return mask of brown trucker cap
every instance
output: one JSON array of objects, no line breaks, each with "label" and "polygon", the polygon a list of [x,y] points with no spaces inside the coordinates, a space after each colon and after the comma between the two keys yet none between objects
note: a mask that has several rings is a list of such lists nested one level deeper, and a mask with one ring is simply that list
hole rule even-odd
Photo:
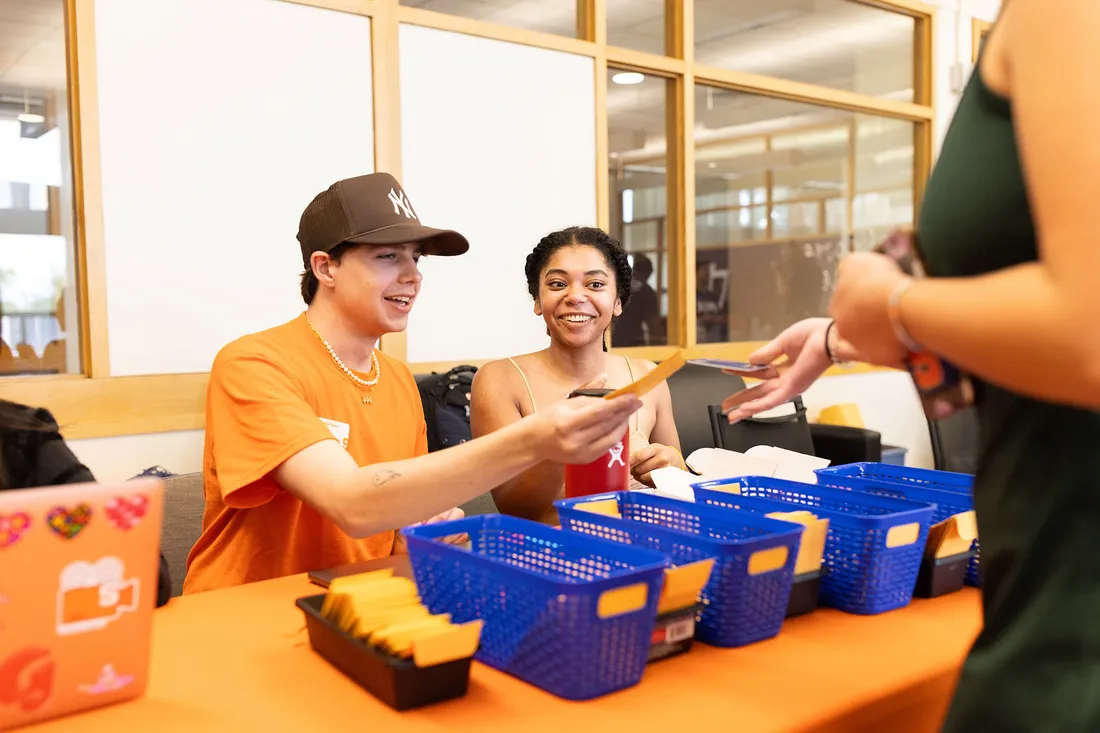
[{"label": "brown trucker cap", "polygon": [[302,214],[297,237],[300,244],[304,263],[308,269],[312,252],[329,252],[342,243],[387,245],[421,242],[424,254],[450,256],[464,254],[470,246],[466,238],[454,231],[427,227],[422,224],[398,181],[389,173],[374,173],[338,181],[315,197]]}]

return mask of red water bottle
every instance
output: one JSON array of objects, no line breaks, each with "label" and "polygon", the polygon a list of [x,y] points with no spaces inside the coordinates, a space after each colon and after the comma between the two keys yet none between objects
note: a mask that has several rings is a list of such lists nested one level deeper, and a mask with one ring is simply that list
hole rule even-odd
[{"label": "red water bottle", "polygon": [[[629,424],[621,441],[595,460],[587,464],[565,464],[565,497],[571,498],[601,493],[628,490],[630,483],[629,450]],[[601,398],[614,391],[609,389],[578,389],[569,394],[570,398],[584,396]]]}]

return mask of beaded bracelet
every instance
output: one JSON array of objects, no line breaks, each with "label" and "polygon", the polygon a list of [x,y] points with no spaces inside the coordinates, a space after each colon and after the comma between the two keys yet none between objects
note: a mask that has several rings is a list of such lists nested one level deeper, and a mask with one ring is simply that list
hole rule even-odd
[{"label": "beaded bracelet", "polygon": [[890,295],[888,303],[888,317],[895,336],[902,345],[911,353],[918,353],[923,350],[921,346],[915,342],[902,322],[900,311],[900,301],[912,284],[913,280],[908,278],[896,286]]}]

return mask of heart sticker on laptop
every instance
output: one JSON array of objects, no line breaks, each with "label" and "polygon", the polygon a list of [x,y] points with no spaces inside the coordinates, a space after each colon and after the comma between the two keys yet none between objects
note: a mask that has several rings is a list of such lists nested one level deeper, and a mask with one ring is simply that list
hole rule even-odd
[{"label": "heart sticker on laptop", "polygon": [[149,499],[142,494],[128,497],[115,497],[106,502],[105,509],[108,518],[118,529],[129,530],[136,526],[145,515]]},{"label": "heart sticker on laptop", "polygon": [[82,503],[70,509],[62,506],[56,507],[47,514],[47,520],[49,528],[65,539],[73,539],[85,528],[90,521],[92,513],[92,509],[89,505]]},{"label": "heart sticker on laptop", "polygon": [[0,549],[13,545],[19,540],[30,526],[30,518],[28,514],[24,512],[17,512],[9,514],[0,514]]}]

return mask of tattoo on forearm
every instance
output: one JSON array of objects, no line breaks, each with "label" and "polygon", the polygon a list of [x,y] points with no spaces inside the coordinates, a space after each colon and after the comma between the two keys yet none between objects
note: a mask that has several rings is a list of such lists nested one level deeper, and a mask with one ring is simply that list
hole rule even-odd
[{"label": "tattoo on forearm", "polygon": [[400,478],[400,474],[391,470],[385,470],[375,474],[372,478],[372,482],[374,486],[379,487],[394,479]]}]

